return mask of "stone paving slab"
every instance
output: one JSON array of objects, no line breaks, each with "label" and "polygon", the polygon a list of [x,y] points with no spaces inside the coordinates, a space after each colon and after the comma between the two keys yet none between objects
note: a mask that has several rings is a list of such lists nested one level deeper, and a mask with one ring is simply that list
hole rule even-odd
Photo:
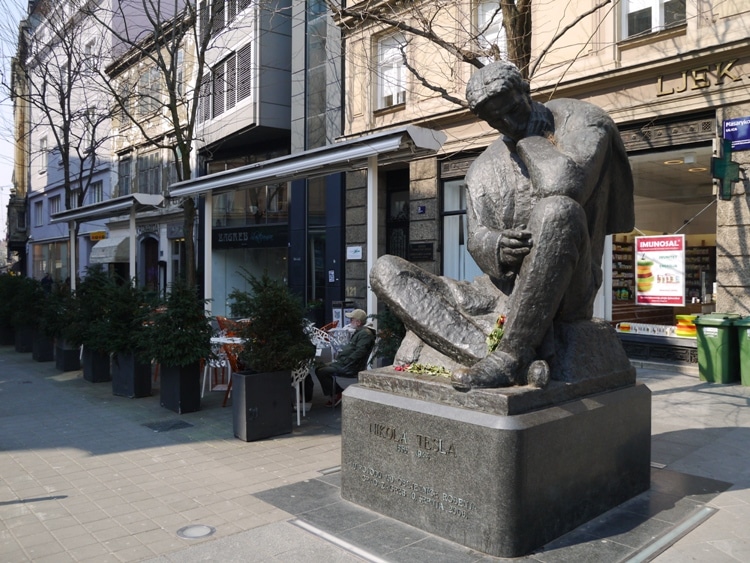
[{"label": "stone paving slab", "polygon": [[[327,470],[340,464],[340,410],[322,408],[325,399],[317,394],[314,408],[292,434],[249,444],[233,438],[230,408],[221,408],[222,393],[206,394],[201,411],[180,416],[159,407],[158,395],[141,399],[113,397],[110,384],[85,382],[79,372],[59,373],[52,362],[39,363],[9,347],[0,347],[0,560],[4,562],[125,561],[362,561],[364,557],[301,528],[297,516],[261,497],[268,492],[315,481],[335,487],[336,477]],[[731,483],[729,490],[670,503],[658,489],[650,492],[648,507],[659,510],[659,519],[671,524],[690,501],[716,510],[712,516],[671,544],[654,561],[750,561],[750,387],[701,383],[696,374],[668,371],[657,365],[640,365],[637,376],[653,391],[652,461],[664,471]],[[438,538],[424,537],[390,551],[391,560],[417,561],[429,555],[437,562],[446,544]],[[605,538],[577,538],[558,548],[559,560],[579,560],[595,544],[607,543],[629,549],[621,533],[614,529]],[[217,532],[206,539],[188,540],[177,537],[178,529],[193,524],[213,526]],[[377,541],[381,528],[394,542],[399,533],[385,524],[368,532],[367,518],[359,525],[362,541]],[[322,509],[316,522],[341,522],[341,511]],[[158,432],[146,425],[170,425],[183,421],[191,425]],[[613,525],[627,528],[627,519],[615,519]]]}]

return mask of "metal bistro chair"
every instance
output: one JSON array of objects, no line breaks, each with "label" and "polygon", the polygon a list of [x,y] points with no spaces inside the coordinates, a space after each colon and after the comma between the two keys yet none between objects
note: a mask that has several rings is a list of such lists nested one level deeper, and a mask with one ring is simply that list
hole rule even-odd
[{"label": "metal bistro chair", "polygon": [[292,385],[295,390],[296,409],[297,419],[297,425],[301,426],[301,416],[306,416],[306,411],[303,393],[303,385],[305,380],[313,365],[313,360],[311,359],[302,364],[291,372],[292,376]]}]

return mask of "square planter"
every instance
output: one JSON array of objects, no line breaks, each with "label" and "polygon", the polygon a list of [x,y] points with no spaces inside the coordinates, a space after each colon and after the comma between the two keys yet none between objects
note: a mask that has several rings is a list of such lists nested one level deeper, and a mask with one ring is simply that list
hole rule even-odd
[{"label": "square planter", "polygon": [[151,363],[147,364],[140,362],[136,359],[135,354],[131,353],[115,353],[112,358],[111,370],[113,395],[131,398],[136,398],[147,397],[151,395]]},{"label": "square planter", "polygon": [[0,324],[0,345],[15,345],[15,333],[13,327],[9,325]]},{"label": "square planter", "polygon": [[107,353],[101,353],[89,350],[84,347],[82,362],[83,378],[91,383],[107,382],[111,381],[110,368],[110,355]]},{"label": "square planter", "polygon": [[160,405],[179,414],[194,412],[200,410],[200,396],[201,388],[200,367],[199,363],[183,366],[160,366]]},{"label": "square planter", "polygon": [[60,338],[55,341],[55,356],[56,368],[63,372],[76,371],[81,369],[80,352],[80,347],[71,345],[63,339]]},{"label": "square planter", "polygon": [[32,357],[35,361],[42,362],[49,362],[54,360],[54,341],[52,337],[49,337],[39,331],[35,331],[34,334],[32,346]]},{"label": "square planter", "polygon": [[289,433],[293,431],[293,418],[290,406],[291,400],[291,371],[247,373],[232,373],[232,400],[234,436],[245,441],[252,441]]},{"label": "square planter", "polygon": [[34,329],[30,327],[17,327],[15,330],[15,351],[21,353],[29,353],[33,351]]}]

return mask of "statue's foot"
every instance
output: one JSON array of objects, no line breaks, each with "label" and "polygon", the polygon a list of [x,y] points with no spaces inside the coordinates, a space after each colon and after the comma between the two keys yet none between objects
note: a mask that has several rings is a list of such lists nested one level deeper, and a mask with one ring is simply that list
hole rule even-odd
[{"label": "statue's foot", "polygon": [[526,376],[527,384],[538,388],[545,388],[548,384],[550,380],[550,369],[548,363],[543,360],[538,360],[533,362],[532,362],[528,369]]},{"label": "statue's foot", "polygon": [[464,392],[474,388],[492,388],[507,387],[526,384],[526,370],[531,361],[529,357],[534,355],[530,352],[517,356],[501,350],[497,350],[469,368],[462,368],[453,372],[451,382],[455,389]]}]

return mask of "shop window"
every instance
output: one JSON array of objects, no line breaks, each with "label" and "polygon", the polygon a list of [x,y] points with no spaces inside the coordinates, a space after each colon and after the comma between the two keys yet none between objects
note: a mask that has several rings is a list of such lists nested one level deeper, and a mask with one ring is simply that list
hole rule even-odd
[{"label": "shop window", "polygon": [[378,42],[377,57],[377,100],[376,109],[383,109],[405,103],[405,66],[403,60],[406,43],[403,34],[394,34],[383,38]]},{"label": "shop window", "polygon": [[286,183],[241,189],[235,191],[213,196],[213,216],[212,223],[214,227],[231,227],[276,224],[283,224],[288,222],[288,196]]},{"label": "shop window", "polygon": [[686,20],[686,0],[624,0],[622,4],[623,8],[623,36],[627,38],[639,35],[656,32],[668,28],[685,24]]}]

